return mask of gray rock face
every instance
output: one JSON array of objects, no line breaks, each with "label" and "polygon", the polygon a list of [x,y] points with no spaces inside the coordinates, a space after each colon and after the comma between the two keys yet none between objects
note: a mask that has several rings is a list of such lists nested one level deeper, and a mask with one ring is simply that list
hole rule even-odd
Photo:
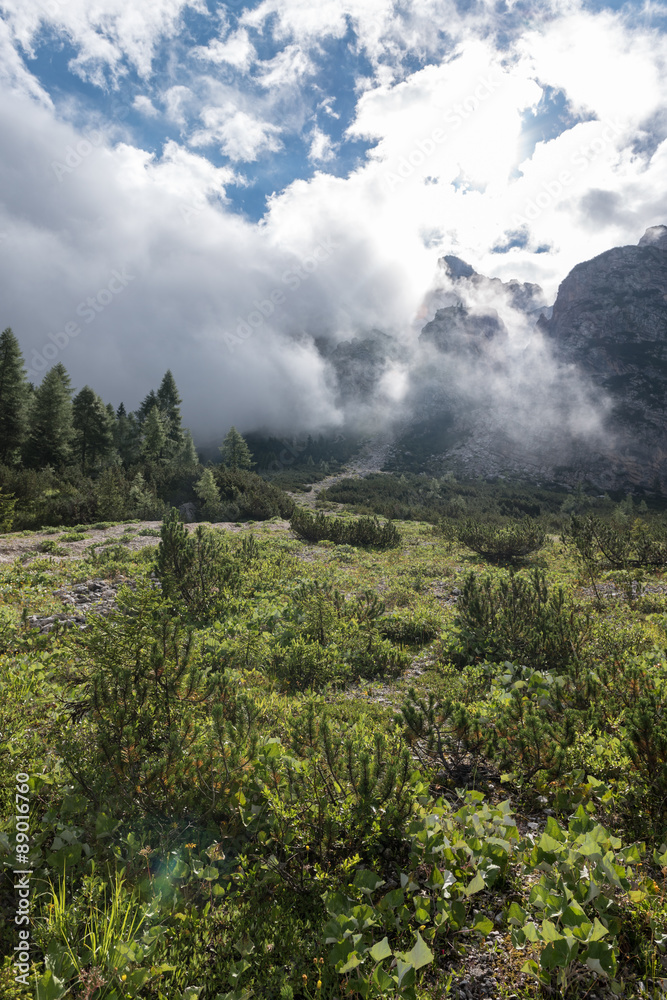
[{"label": "gray rock face", "polygon": [[667,226],[655,226],[648,230],[636,246],[615,248],[575,267],[560,285],[551,320],[540,319],[540,326],[550,342],[557,360],[574,365],[609,395],[613,403],[612,428],[617,443],[608,457],[617,468],[619,477],[648,487],[658,479],[664,483],[667,478]]}]

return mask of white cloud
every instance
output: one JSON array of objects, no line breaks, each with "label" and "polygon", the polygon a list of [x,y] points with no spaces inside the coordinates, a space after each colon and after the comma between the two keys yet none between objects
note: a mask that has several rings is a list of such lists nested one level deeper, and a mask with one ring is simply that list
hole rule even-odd
[{"label": "white cloud", "polygon": [[[4,325],[12,324],[29,354],[76,316],[78,303],[104,286],[113,270],[125,266],[133,277],[123,292],[61,355],[78,386],[88,381],[116,403],[121,385],[131,406],[172,366],[186,402],[186,416],[199,430],[264,424],[283,429],[334,424],[340,420],[313,337],[337,341],[374,327],[384,328],[408,348],[421,328],[416,314],[428,293],[437,255],[454,251],[485,273],[542,282],[550,296],[573,264],[617,244],[636,242],[647,226],[667,220],[667,138],[662,133],[664,37],[615,15],[582,13],[575,1],[557,11],[549,1],[538,8],[543,17],[526,28],[517,5],[507,7],[508,37],[501,51],[494,39],[492,6],[481,3],[469,17],[444,0],[406,0],[399,12],[390,0],[325,0],[316,7],[301,0],[267,0],[241,15],[239,27],[194,53],[207,64],[200,76],[171,59],[164,81],[134,98],[134,108],[150,117],[158,105],[182,130],[190,148],[168,141],[159,158],[126,140],[113,146],[105,129],[91,142],[58,118],[47,95],[16,54],[19,39],[29,50],[42,19],[36,0],[6,0],[7,22],[1,22],[0,186],[0,291]],[[328,163],[337,148],[313,117],[318,109],[335,118],[331,82],[316,79],[324,39],[345,37],[351,23],[357,32],[357,46],[371,61],[373,74],[358,82],[356,113],[347,137],[374,143],[368,159],[344,177],[317,171],[312,179],[295,181],[271,197],[265,218],[256,226],[231,210],[227,190],[246,181],[231,167],[217,167],[196,151],[216,146],[237,165],[282,149],[289,129],[309,139],[311,163]],[[80,71],[90,79],[122,73],[128,63],[147,78],[159,40],[175,34],[186,3],[160,0],[135,16],[120,0],[70,0],[56,24],[78,46]],[[536,106],[546,85],[564,92],[572,107],[597,115],[524,152],[523,114]],[[259,33],[281,40],[277,55],[256,64]],[[491,249],[522,227],[528,244],[500,255]],[[250,337],[234,337],[252,314],[261,321]],[[635,150],[636,136],[646,137],[651,117],[654,143]],[[229,85],[230,67],[245,74],[241,84]],[[414,60],[434,61],[415,71]],[[271,305],[277,291],[285,301]]]},{"label": "white cloud", "polygon": [[94,3],[84,0],[54,0],[51,4],[38,0],[2,0],[3,14],[15,41],[28,53],[33,54],[36,40],[42,27],[47,26],[61,33],[78,51],[70,68],[84,78],[100,86],[104,85],[106,71],[115,76],[123,72],[123,59],[127,61],[143,79],[150,76],[156,47],[161,40],[174,37],[178,32],[183,12],[189,8],[204,13],[206,9],[203,0],[155,0],[141,5],[128,5],[126,0],[98,0]]},{"label": "white cloud", "polygon": [[206,46],[197,46],[192,53],[194,57],[215,64],[225,63],[243,72],[248,71],[256,58],[256,51],[249,38],[247,30],[240,28],[225,39],[215,39]]},{"label": "white cloud", "polygon": [[200,114],[204,127],[193,134],[189,142],[194,146],[208,146],[218,142],[221,151],[232,160],[250,162],[255,161],[260,155],[279,150],[282,146],[279,137],[281,129],[272,123],[256,119],[245,111],[235,110],[232,105],[224,107],[208,107]]},{"label": "white cloud", "polygon": [[335,156],[335,151],[330,137],[315,126],[311,134],[311,144],[308,156],[309,160],[322,163],[332,160]]},{"label": "white cloud", "polygon": [[296,85],[305,77],[314,74],[316,67],[299,45],[289,45],[271,59],[260,62],[257,77],[258,82],[266,89],[273,90]]},{"label": "white cloud", "polygon": [[153,118],[158,117],[160,113],[158,110],[153,104],[150,98],[145,95],[136,95],[133,101],[133,107],[146,117]]}]

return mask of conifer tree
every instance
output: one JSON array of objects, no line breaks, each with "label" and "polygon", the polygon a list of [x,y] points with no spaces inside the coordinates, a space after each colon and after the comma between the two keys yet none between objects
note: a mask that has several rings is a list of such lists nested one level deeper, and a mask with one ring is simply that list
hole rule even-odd
[{"label": "conifer tree", "polygon": [[26,462],[35,468],[51,465],[57,468],[70,462],[72,457],[73,425],[70,378],[62,363],[58,363],[46,373],[40,385],[33,395],[29,419],[29,435],[26,447]]},{"label": "conifer tree", "polygon": [[203,503],[203,514],[205,519],[212,521],[219,521],[222,516],[222,506],[220,498],[220,493],[216,483],[211,469],[207,467],[204,471],[200,479],[194,486],[195,492]]},{"label": "conifer tree", "polygon": [[159,401],[156,393],[154,390],[150,390],[140,405],[139,409],[136,412],[136,417],[140,427],[144,424],[154,406],[160,407]]},{"label": "conifer tree", "polygon": [[157,401],[160,412],[167,436],[168,448],[172,455],[176,454],[182,445],[183,441],[183,432],[181,420],[180,405],[182,401],[179,395],[172,372],[168,369],[163,378],[157,393]]},{"label": "conifer tree", "polygon": [[234,471],[251,468],[253,464],[252,455],[244,438],[233,425],[226,436],[220,449],[223,458],[223,462],[226,466]]},{"label": "conifer tree", "polygon": [[175,460],[178,465],[188,468],[199,465],[199,460],[192,436],[191,431],[185,430],[183,437],[183,442],[176,456]]},{"label": "conifer tree", "polygon": [[154,405],[147,417],[143,425],[143,437],[142,451],[145,457],[152,460],[158,461],[163,458],[167,441],[167,436],[161,415],[157,405]]},{"label": "conifer tree", "polygon": [[24,371],[24,362],[17,339],[10,328],[6,328],[0,336],[0,461],[13,464],[18,458],[27,433],[28,399],[28,386]]},{"label": "conifer tree", "polygon": [[85,386],[73,400],[73,424],[75,431],[74,448],[84,470],[109,454],[113,441],[112,430],[107,409],[101,399],[89,386]]},{"label": "conifer tree", "polygon": [[116,412],[116,418],[113,429],[114,445],[122,462],[126,465],[134,464],[140,457],[140,427],[136,415],[132,413],[128,414],[122,401]]}]

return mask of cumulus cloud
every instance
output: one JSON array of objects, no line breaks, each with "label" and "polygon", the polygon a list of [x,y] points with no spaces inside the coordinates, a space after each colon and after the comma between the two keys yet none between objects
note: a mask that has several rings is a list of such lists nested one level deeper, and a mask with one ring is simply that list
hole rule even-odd
[{"label": "cumulus cloud", "polygon": [[[378,328],[390,337],[396,351],[379,390],[389,409],[408,396],[417,338],[435,308],[429,297],[437,256],[453,251],[493,277],[538,281],[552,301],[559,283],[574,264],[618,244],[635,243],[646,227],[666,219],[667,121],[664,116],[665,36],[621,13],[584,11],[578,2],[541,4],[530,18],[514,3],[497,22],[494,5],[482,1],[469,8],[440,0],[333,0],[268,0],[220,19],[212,40],[190,46],[178,32],[186,12],[210,17],[200,0],[160,0],[136,14],[120,0],[48,6],[34,0],[3,0],[0,27],[1,142],[0,281],[4,323],[14,326],[30,363],[59,346],[69,323],[79,328],[59,354],[78,386],[91,382],[108,399],[133,406],[170,366],[185,399],[185,417],[202,436],[236,425],[285,431],[338,426],[345,416],[327,360],[337,345]],[[46,25],[76,49],[72,70],[101,87],[116,86],[146,126],[149,139],[77,115],[77,103],[57,106],[27,64]],[[273,182],[277,160],[291,156],[292,176],[277,181],[260,222],[251,222],[239,207],[257,171]],[[526,120],[539,118],[550,92],[562,93],[570,118],[526,145]],[[336,42],[356,70],[342,81],[319,72],[327,45]],[[340,163],[347,145],[368,144],[369,154]],[[508,375],[494,391],[500,400],[519,391]],[[120,85],[131,70],[142,81],[140,94]],[[540,368],[539,341],[533,341],[531,365]],[[508,315],[506,328],[526,334],[521,323]],[[573,382],[573,406],[587,412]],[[167,68],[154,74],[157,52]]]},{"label": "cumulus cloud", "polygon": [[205,109],[201,115],[204,127],[193,134],[190,141],[193,146],[208,146],[216,142],[224,154],[234,161],[254,161],[262,154],[275,151],[281,148],[280,136],[281,128],[269,122],[258,120],[246,112],[237,110],[232,106],[214,107]]},{"label": "cumulus cloud", "polygon": [[178,32],[183,12],[189,9],[202,12],[206,10],[203,0],[151,0],[150,4],[130,6],[123,0],[107,0],[93,5],[86,0],[56,0],[52,3],[45,3],[41,0],[3,0],[1,7],[5,21],[15,41],[23,51],[33,55],[40,32],[46,27],[63,34],[79,50],[70,64],[72,71],[96,84],[103,85],[107,72],[114,78],[125,72],[124,62],[130,65],[143,78],[150,76],[154,56],[160,40],[174,37]]}]

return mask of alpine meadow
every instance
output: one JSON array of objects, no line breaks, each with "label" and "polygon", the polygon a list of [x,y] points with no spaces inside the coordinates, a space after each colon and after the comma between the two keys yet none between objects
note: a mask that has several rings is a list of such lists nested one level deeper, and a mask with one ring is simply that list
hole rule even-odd
[{"label": "alpine meadow", "polygon": [[0,999],[22,1000],[666,1000],[667,981],[667,8],[637,0],[153,0],[0,0],[0,864]]}]

